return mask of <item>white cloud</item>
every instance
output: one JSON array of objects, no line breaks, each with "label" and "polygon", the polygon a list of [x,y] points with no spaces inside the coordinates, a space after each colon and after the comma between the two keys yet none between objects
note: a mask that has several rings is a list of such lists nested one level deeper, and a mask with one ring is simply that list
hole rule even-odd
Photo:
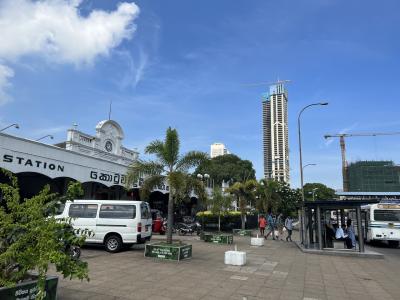
[{"label": "white cloud", "polygon": [[119,51],[118,53],[126,66],[127,71],[123,75],[122,79],[118,81],[118,85],[123,89],[131,86],[136,87],[143,77],[146,69],[149,63],[148,61],[148,57],[147,53],[140,49],[138,54],[138,58],[136,63],[130,52],[126,51]]},{"label": "white cloud", "polygon": [[[6,62],[14,62],[22,57],[32,55],[40,56],[54,63],[69,63],[77,66],[82,65],[92,64],[95,58],[101,55],[107,56],[113,48],[117,47],[124,39],[130,39],[136,28],[133,22],[139,13],[139,8],[133,3],[121,2],[114,11],[93,10],[87,16],[81,15],[79,7],[81,0],[44,0],[40,1],[24,0],[5,0],[0,3],[0,59]],[[3,66],[0,70],[0,105],[5,98],[4,86],[8,86],[8,79],[13,76],[13,71],[8,67]]]},{"label": "white cloud", "polygon": [[123,39],[130,39],[136,27],[131,23],[139,13],[139,8],[133,3],[120,3],[115,11],[109,12],[94,10],[86,17],[82,16],[79,11],[80,1],[71,1],[55,0],[41,1],[19,0],[5,0],[0,6],[0,36],[2,40],[0,44],[0,57],[4,59],[16,59],[22,56],[33,54],[43,55],[57,62],[66,62],[75,64],[90,63],[99,55],[107,55],[111,49],[119,45]]},{"label": "white cloud", "polygon": [[10,85],[9,79],[13,77],[14,75],[14,71],[10,68],[4,65],[0,64],[0,105],[2,105],[9,101],[11,99],[9,95],[7,95],[6,90],[11,84]]}]

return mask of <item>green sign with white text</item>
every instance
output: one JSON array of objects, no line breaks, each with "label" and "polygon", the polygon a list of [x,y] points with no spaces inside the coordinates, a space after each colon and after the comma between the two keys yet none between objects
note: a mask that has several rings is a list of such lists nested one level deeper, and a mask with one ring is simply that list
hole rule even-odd
[{"label": "green sign with white text", "polygon": [[164,243],[158,243],[156,244],[149,244],[145,246],[145,257],[151,257],[170,260],[175,260],[180,261],[178,260],[184,259],[191,258],[192,254],[192,245],[179,245],[171,244],[171,245]]},{"label": "green sign with white text", "polygon": [[204,241],[207,242],[222,244],[232,244],[233,242],[233,235],[229,234],[204,234]]}]

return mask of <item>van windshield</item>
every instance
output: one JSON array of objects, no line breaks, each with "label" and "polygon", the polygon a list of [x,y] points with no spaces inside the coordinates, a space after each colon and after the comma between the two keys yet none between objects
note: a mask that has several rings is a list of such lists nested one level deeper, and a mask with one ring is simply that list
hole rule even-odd
[{"label": "van windshield", "polygon": [[151,215],[149,207],[147,203],[142,203],[141,206],[141,218],[144,219],[150,219],[151,217]]},{"label": "van windshield", "polygon": [[107,204],[103,204],[100,209],[99,216],[99,218],[114,219],[132,219],[136,218],[136,206],[134,205],[121,205]]},{"label": "van windshield", "polygon": [[383,221],[396,222],[400,222],[400,210],[375,210],[374,213],[374,217],[375,221]]}]

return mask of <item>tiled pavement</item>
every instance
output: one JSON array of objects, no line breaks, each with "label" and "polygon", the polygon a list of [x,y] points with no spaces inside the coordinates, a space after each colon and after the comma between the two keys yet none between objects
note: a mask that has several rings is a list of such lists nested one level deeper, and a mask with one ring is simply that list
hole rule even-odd
[{"label": "tiled pavement", "polygon": [[[77,299],[227,299],[249,300],[254,299],[366,299],[400,299],[400,261],[391,259],[371,259],[325,256],[302,253],[294,244],[281,241],[267,241],[266,246],[257,248],[250,246],[248,237],[235,237],[234,242],[241,251],[247,251],[247,263],[245,267],[224,266],[224,252],[234,248],[230,245],[221,245],[206,243],[195,237],[177,237],[187,241],[193,245],[193,259],[179,262],[162,261],[143,257],[143,247],[138,247],[116,254],[109,254],[101,248],[83,248],[83,257],[89,264],[91,281],[87,282],[65,279],[60,280],[58,298],[62,300]],[[165,237],[154,236],[155,240]]]}]

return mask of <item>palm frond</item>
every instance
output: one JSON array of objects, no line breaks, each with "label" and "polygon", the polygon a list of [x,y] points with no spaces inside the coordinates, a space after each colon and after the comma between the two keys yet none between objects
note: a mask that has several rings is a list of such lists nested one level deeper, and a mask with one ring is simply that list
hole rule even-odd
[{"label": "palm frond", "polygon": [[163,156],[165,160],[169,166],[174,166],[178,161],[179,155],[179,151],[180,143],[178,134],[176,129],[172,129],[170,126],[167,130],[164,145],[164,152]]},{"label": "palm frond", "polygon": [[203,206],[207,201],[208,196],[207,193],[206,189],[203,182],[202,182],[196,178],[189,175],[188,176],[187,181],[187,185],[186,190],[187,188],[187,194],[191,194],[192,192],[193,191],[197,196],[201,204],[202,202]]},{"label": "palm frond", "polygon": [[177,161],[176,170],[178,170],[184,172],[188,171],[190,168],[199,166],[202,162],[205,162],[208,158],[208,154],[203,152],[197,151],[190,151],[180,158],[178,162]]},{"label": "palm frond", "polygon": [[147,201],[148,198],[153,189],[157,188],[159,186],[163,185],[165,182],[166,177],[161,175],[152,175],[145,178],[143,183],[141,187],[140,196],[143,201]]},{"label": "palm frond", "polygon": [[147,154],[154,154],[158,156],[159,155],[163,153],[164,149],[164,144],[162,141],[158,140],[155,140],[151,142],[150,143],[148,146],[147,145],[144,151]]},{"label": "palm frond", "polygon": [[126,188],[130,188],[132,184],[137,183],[140,178],[143,177],[154,175],[162,175],[164,171],[164,167],[162,164],[152,161],[148,161],[138,160],[133,162],[131,166],[128,167],[127,177],[126,182]]},{"label": "palm frond", "polygon": [[173,173],[169,173],[168,178],[169,185],[176,191],[181,191],[179,190],[185,189],[186,185],[186,174],[185,174],[181,172],[171,172]]}]

